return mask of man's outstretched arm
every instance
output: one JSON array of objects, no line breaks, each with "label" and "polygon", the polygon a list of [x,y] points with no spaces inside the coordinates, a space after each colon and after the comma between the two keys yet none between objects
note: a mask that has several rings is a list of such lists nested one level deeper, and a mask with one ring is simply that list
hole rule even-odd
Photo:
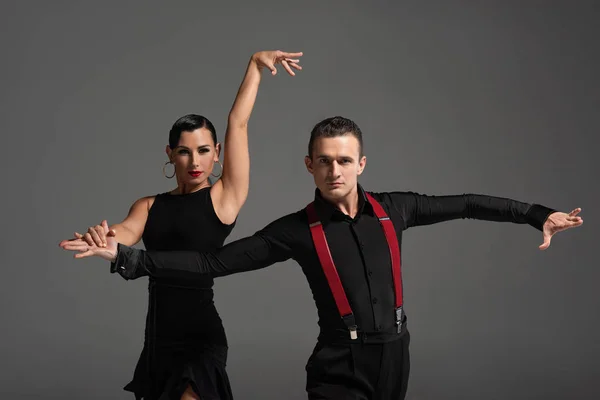
[{"label": "man's outstretched arm", "polygon": [[578,207],[569,213],[560,212],[539,204],[530,204],[506,198],[485,195],[473,194],[434,196],[420,194],[412,192],[391,192],[378,194],[387,202],[392,204],[400,213],[406,224],[406,228],[437,223],[457,219],[471,219],[522,224],[527,224],[543,232],[543,244],[538,248],[545,250],[550,244],[551,237],[556,233],[567,229],[579,226],[584,222],[577,214],[582,210]]},{"label": "man's outstretched arm", "polygon": [[69,244],[61,246],[66,250],[77,251],[80,258],[91,256],[97,256],[111,261],[111,272],[120,274],[125,279],[136,279],[143,276],[164,277],[192,277],[201,274],[217,277],[246,271],[257,270],[288,259],[292,257],[291,242],[292,238],[286,235],[284,220],[279,219],[253,235],[230,243],[215,252],[203,253],[188,251],[146,251],[119,244],[114,239],[115,231],[109,231],[106,224],[108,247],[89,246],[84,240],[73,240]]}]

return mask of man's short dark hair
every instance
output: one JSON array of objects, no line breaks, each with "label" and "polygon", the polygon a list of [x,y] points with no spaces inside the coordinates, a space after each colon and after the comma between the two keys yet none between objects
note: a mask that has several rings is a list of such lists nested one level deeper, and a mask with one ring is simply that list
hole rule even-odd
[{"label": "man's short dark hair", "polygon": [[359,153],[362,158],[363,152],[363,147],[362,132],[356,123],[349,119],[339,116],[335,116],[326,119],[316,124],[311,132],[308,148],[308,155],[312,160],[313,154],[313,146],[315,139],[323,137],[328,138],[349,135],[353,135],[359,141]]}]

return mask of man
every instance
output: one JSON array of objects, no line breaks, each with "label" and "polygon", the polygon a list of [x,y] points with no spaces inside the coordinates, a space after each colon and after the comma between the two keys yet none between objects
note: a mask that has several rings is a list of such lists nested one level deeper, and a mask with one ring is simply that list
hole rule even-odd
[{"label": "man", "polygon": [[[318,123],[312,131],[305,163],[316,184],[314,202],[305,208],[276,220],[252,236],[232,242],[215,253],[169,252],[147,252],[116,244],[110,237],[114,232],[108,232],[108,245],[105,249],[90,246],[82,240],[75,240],[66,245],[65,249],[79,251],[79,256],[97,255],[111,261],[111,272],[117,272],[126,279],[135,279],[142,276],[185,276],[193,274],[208,274],[215,277],[262,268],[292,258],[300,264],[311,288],[318,311],[320,331],[317,344],[306,365],[308,399],[403,399],[407,389],[410,364],[408,351],[410,338],[403,309],[400,246],[403,231],[411,227],[462,218],[528,224],[543,232],[544,243],[539,248],[545,250],[556,232],[581,225],[580,208],[568,214],[539,205],[532,205],[508,199],[481,195],[429,196],[408,192],[368,193],[358,183],[358,177],[365,169],[366,159],[362,152],[362,133],[354,121],[341,117],[333,117]],[[104,221],[105,233],[109,228]]]}]

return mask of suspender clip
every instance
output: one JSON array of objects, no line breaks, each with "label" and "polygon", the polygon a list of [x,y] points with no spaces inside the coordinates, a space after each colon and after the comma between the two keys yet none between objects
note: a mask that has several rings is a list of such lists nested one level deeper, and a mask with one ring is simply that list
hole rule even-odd
[{"label": "suspender clip", "polygon": [[395,312],[396,316],[397,333],[399,333],[401,332],[403,313],[403,309],[401,305],[400,307],[396,308]]},{"label": "suspender clip", "polygon": [[356,340],[358,337],[357,331],[357,327],[356,325],[349,328],[350,334],[351,341],[352,340]]},{"label": "suspender clip", "polygon": [[355,318],[353,314],[349,314],[342,317],[342,318],[344,322],[348,328],[350,335],[351,340],[355,340],[358,339],[358,335],[357,330],[358,328],[356,324]]}]

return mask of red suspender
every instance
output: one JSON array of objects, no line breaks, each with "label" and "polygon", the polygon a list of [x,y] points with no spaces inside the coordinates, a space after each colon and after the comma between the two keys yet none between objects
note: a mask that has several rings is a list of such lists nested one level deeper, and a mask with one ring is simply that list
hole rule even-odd
[{"label": "red suspender", "polygon": [[401,270],[401,255],[396,233],[392,222],[381,205],[368,193],[366,193],[367,198],[372,206],[384,230],[391,257],[393,278],[395,293],[395,308],[401,308],[403,304],[403,298]]},{"label": "red suspender", "polygon": [[[314,204],[312,201],[306,208],[312,237],[320,262],[336,303],[339,312],[350,332],[351,339],[357,339],[357,328],[353,314],[331,255],[322,225],[315,210]],[[402,292],[401,261],[400,250],[395,230],[392,222],[385,212],[381,205],[370,195],[366,193],[367,199],[372,206],[378,218],[383,229],[390,252],[395,293],[395,314],[397,327],[397,331],[400,332],[401,326],[403,297]]]},{"label": "red suspender", "polygon": [[333,294],[339,313],[346,323],[348,327],[352,339],[357,339],[357,329],[354,317],[351,308],[332,258],[322,225],[319,219],[314,206],[314,202],[312,202],[305,208],[308,215],[309,225],[314,244],[322,267],[330,288]]}]

